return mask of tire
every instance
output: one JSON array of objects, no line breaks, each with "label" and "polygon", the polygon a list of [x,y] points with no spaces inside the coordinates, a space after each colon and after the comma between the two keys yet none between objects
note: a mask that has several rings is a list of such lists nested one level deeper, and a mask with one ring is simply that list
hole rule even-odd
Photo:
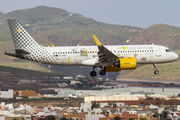
[{"label": "tire", "polygon": [[91,77],[95,77],[97,73],[95,71],[91,71],[90,74]]},{"label": "tire", "polygon": [[155,69],[154,74],[158,74],[159,72],[160,71],[156,70]]},{"label": "tire", "polygon": [[106,73],[106,71],[104,70],[100,70],[99,73],[101,75],[105,75]]}]

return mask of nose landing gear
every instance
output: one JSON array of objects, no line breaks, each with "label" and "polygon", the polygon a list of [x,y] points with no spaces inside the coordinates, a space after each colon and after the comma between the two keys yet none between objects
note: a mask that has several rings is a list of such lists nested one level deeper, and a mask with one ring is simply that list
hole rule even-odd
[{"label": "nose landing gear", "polygon": [[154,70],[154,74],[158,74],[159,72],[156,68],[157,64],[153,64],[155,72]]}]

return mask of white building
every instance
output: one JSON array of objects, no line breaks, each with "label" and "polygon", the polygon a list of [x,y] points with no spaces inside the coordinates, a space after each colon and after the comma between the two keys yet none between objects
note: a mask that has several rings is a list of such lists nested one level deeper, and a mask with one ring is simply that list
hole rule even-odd
[{"label": "white building", "polygon": [[97,96],[104,96],[106,97],[115,95],[119,95],[123,93],[137,96],[138,94],[139,98],[146,98],[145,94],[149,96],[147,97],[160,98],[167,98],[173,96],[177,96],[180,92],[178,87],[174,88],[169,88],[151,87],[139,87],[121,86],[121,87],[119,86],[113,87],[115,89],[112,89],[112,87],[113,86],[107,86],[107,89],[97,90],[78,90],[63,88],[65,89],[60,88],[46,89],[49,90],[55,90],[57,93],[56,97],[68,97],[70,93],[71,94],[81,94],[82,97],[84,97],[88,95]]},{"label": "white building", "polygon": [[91,103],[93,101],[118,101],[133,100],[139,100],[139,97],[137,95],[125,94],[120,94],[120,95],[106,96],[88,96],[84,97],[84,102],[87,103]]},{"label": "white building", "polygon": [[0,120],[5,120],[5,117],[1,116],[0,115]]},{"label": "white building", "polygon": [[99,120],[100,118],[100,114],[86,114],[85,116],[86,120]]},{"label": "white building", "polygon": [[13,98],[13,91],[14,90],[10,89],[7,91],[0,91],[0,98]]}]

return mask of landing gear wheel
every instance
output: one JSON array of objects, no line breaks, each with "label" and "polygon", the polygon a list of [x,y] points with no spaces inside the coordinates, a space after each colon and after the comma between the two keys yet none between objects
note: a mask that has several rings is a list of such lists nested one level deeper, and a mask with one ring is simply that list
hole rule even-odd
[{"label": "landing gear wheel", "polygon": [[101,75],[105,75],[106,73],[106,71],[104,70],[100,70],[99,73]]},{"label": "landing gear wheel", "polygon": [[160,71],[156,70],[155,69],[154,74],[158,74],[159,72]]},{"label": "landing gear wheel", "polygon": [[158,74],[159,72],[156,68],[157,64],[155,64],[157,63],[153,64],[155,72],[154,70],[154,74]]},{"label": "landing gear wheel", "polygon": [[97,73],[95,72],[97,71],[91,71],[90,74],[91,77],[95,77]]}]

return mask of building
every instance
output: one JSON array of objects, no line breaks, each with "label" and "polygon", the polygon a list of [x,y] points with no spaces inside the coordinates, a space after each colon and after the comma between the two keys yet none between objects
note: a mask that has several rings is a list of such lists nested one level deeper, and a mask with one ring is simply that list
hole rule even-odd
[{"label": "building", "polygon": [[84,76],[80,74],[76,76],[77,79],[81,78],[85,78],[85,76]]},{"label": "building", "polygon": [[85,118],[84,120],[99,120],[100,118],[100,114],[93,114],[89,113],[91,114],[87,114],[86,113]]},{"label": "building", "polygon": [[158,117],[153,117],[153,115],[149,113],[143,113],[138,115],[138,120],[158,120]]},{"label": "building", "polygon": [[14,90],[10,89],[7,91],[0,91],[0,98],[13,98],[13,91]]},{"label": "building", "polygon": [[[22,117],[5,117],[4,116],[4,120],[15,120],[14,119],[20,120],[24,120],[24,118]],[[1,120],[3,120],[3,119],[0,119]],[[2,118],[3,118],[3,117],[2,116]]]},{"label": "building", "polygon": [[91,103],[93,101],[126,101],[126,100],[130,101],[135,100],[140,100],[138,99],[140,98],[135,95],[126,94],[122,94],[120,95],[106,96],[88,96],[84,97],[84,102],[87,103]]},{"label": "building", "polygon": [[65,87],[69,84],[63,83],[58,83],[58,86],[61,87]]},{"label": "building", "polygon": [[138,119],[138,115],[136,114],[129,114],[129,112],[123,112],[121,117],[120,118],[124,120],[129,120],[130,119],[137,120]]},{"label": "building", "polygon": [[105,116],[100,117],[100,120],[114,120],[114,117],[118,117],[123,120],[127,120],[131,119],[134,120],[138,120],[138,115],[136,114],[131,114],[128,112],[122,112],[122,114],[109,114]]},{"label": "building", "polygon": [[67,76],[63,77],[63,79],[68,79],[66,80],[74,79],[74,77],[72,76]]},{"label": "building", "polygon": [[82,84],[82,82],[73,80],[72,79],[70,84],[75,85],[73,84],[79,83],[77,84]]},{"label": "building", "polygon": [[[179,88],[164,88],[148,87],[146,88],[142,87],[138,87],[120,86],[106,86],[106,89],[98,90],[76,90],[68,88],[45,88],[38,90],[42,93],[46,93],[46,91],[51,91],[52,93],[50,94],[54,94],[54,97],[68,97],[70,93],[71,94],[81,94],[81,97],[90,96],[94,96],[94,97],[94,99],[99,99],[107,101],[108,100],[114,99],[125,100],[133,100],[138,99],[142,100],[147,98],[145,97],[151,97],[156,98],[169,100],[169,97],[176,96],[178,93],[179,95]],[[82,82],[73,80],[72,79],[71,84],[77,84],[75,83],[82,84],[80,83]],[[90,98],[84,99],[88,101],[88,99],[93,97]],[[179,99],[180,101],[180,97],[175,99]],[[117,101],[119,100],[115,100]]]},{"label": "building", "polygon": [[73,120],[86,120],[85,117],[85,115],[83,114],[70,114],[66,115],[62,115],[65,117]]},{"label": "building", "polygon": [[38,95],[35,91],[31,90],[18,90],[14,91],[14,97],[24,97],[37,96]]},{"label": "building", "polygon": [[[104,96],[106,97],[115,95],[119,95],[123,93],[122,97],[125,94],[134,95],[135,97],[139,96],[137,97],[144,99],[146,98],[145,94],[149,95],[148,96],[148,97],[159,98],[165,98],[163,99],[173,96],[178,96],[176,95],[180,93],[178,87],[176,88],[166,88],[148,87],[138,87],[120,86],[104,86],[106,87],[102,90],[90,90],[92,91],[86,90],[76,90],[70,89],[67,91],[66,89],[66,91],[62,89],[56,88],[59,92],[57,96],[61,97],[65,97],[69,95],[67,94],[77,94],[81,93],[83,97],[84,96],[90,95],[97,96]],[[76,82],[74,81],[72,81],[72,84],[76,84]]]}]

